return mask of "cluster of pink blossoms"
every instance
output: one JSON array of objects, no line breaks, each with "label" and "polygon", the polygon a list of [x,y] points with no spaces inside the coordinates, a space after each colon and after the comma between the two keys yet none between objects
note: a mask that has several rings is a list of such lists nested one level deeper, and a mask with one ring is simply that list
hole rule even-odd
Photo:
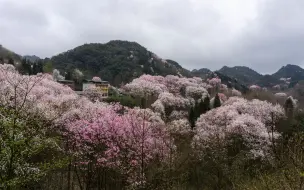
[{"label": "cluster of pink blossoms", "polygon": [[261,87],[257,85],[252,85],[248,88],[253,91],[260,90],[261,90]]},{"label": "cluster of pink blossoms", "polygon": [[171,93],[175,95],[181,95],[181,91],[184,89],[186,93],[190,96],[193,94],[197,95],[198,92],[202,96],[208,94],[207,89],[206,91],[207,84],[200,79],[196,77],[197,78],[187,78],[170,75],[164,77],[160,76],[142,75],[142,76],[134,80],[130,83],[125,85],[123,88],[125,91],[135,96],[147,97],[148,96],[156,96],[156,97],[162,93],[167,92]]},{"label": "cluster of pink blossoms", "polygon": [[[140,174],[142,163],[146,166],[151,161],[157,157],[161,161],[166,161],[169,149],[168,145],[169,143],[169,137],[163,122],[160,117],[149,109],[125,109],[123,114],[118,113],[122,107],[118,105],[107,105],[109,106],[98,107],[95,111],[95,115],[90,118],[84,119],[76,120],[67,124],[67,134],[69,137],[73,137],[69,143],[71,147],[81,155],[80,163],[87,163],[89,162],[96,163],[96,167],[107,167],[114,168],[132,178]],[[98,147],[104,147],[101,149]]]},{"label": "cluster of pink blossoms", "polygon": [[234,96],[242,96],[242,93],[239,91],[233,88],[231,91],[231,95]]},{"label": "cluster of pink blossoms", "polygon": [[216,78],[209,79],[208,82],[210,85],[215,86],[220,86],[221,84],[221,79],[216,77]]},{"label": "cluster of pink blossoms", "polygon": [[92,79],[93,82],[101,82],[102,81],[100,77],[94,76]]},{"label": "cluster of pink blossoms", "polygon": [[[232,97],[220,107],[212,110],[200,116],[196,124],[196,134],[192,143],[203,147],[208,145],[214,139],[220,138],[222,143],[228,143],[227,138],[232,135],[241,135],[251,148],[251,153],[255,156],[262,156],[266,155],[272,139],[270,133],[275,122],[284,117],[284,111],[282,107],[278,105],[273,105],[265,101],[255,100],[249,101],[242,98]],[[274,135],[273,138],[277,138],[280,134],[274,131]]]},{"label": "cluster of pink blossoms", "polygon": [[0,65],[0,102],[1,106],[11,107],[27,115],[30,113],[37,114],[43,119],[53,123],[54,127],[64,135],[71,152],[76,156],[75,160],[78,164],[85,163],[97,163],[95,167],[109,167],[129,176],[130,184],[139,179],[138,175],[145,169],[141,166],[147,167],[150,161],[157,160],[165,162],[167,158],[170,143],[168,141],[168,132],[162,119],[155,113],[148,109],[132,109],[124,108],[119,105],[111,105],[100,102],[93,103],[86,98],[80,97],[72,90],[68,87],[54,81],[52,76],[47,74],[40,74],[31,76],[25,75],[21,75],[10,65]]},{"label": "cluster of pink blossoms", "polygon": [[72,90],[70,88],[58,83],[54,81],[52,76],[48,74],[41,74],[29,76],[27,75],[22,75],[17,72],[12,65],[0,65],[0,104],[5,106],[12,107],[20,112],[25,113],[37,113],[46,119],[51,120],[58,117],[69,109],[69,105],[75,103],[78,98],[77,94]]}]

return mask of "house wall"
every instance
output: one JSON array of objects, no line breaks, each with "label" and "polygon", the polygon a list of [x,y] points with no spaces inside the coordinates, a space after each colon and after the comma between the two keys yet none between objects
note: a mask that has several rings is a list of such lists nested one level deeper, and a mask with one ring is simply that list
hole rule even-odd
[{"label": "house wall", "polygon": [[95,84],[91,83],[83,83],[83,91],[88,90],[94,88],[95,88]]},{"label": "house wall", "polygon": [[98,89],[103,95],[103,96],[107,97],[108,96],[108,92],[109,86],[108,84],[96,84],[97,91]]}]

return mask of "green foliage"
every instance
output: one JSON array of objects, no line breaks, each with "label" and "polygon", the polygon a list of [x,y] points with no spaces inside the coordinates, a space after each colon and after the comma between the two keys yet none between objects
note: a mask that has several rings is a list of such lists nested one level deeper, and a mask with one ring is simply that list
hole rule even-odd
[{"label": "green foliage", "polygon": [[38,61],[34,63],[33,64],[32,71],[33,75],[35,75],[39,73],[43,73],[43,65],[42,61]]},{"label": "green foliage", "polygon": [[262,87],[272,87],[276,85],[281,83],[281,81],[273,76],[274,75],[265,75],[262,77],[257,81],[256,80],[256,84],[257,84]]},{"label": "green foliage", "polygon": [[10,57],[9,56],[8,63],[9,64],[14,65],[14,60]]},{"label": "green foliage", "polygon": [[44,73],[51,73],[53,70],[53,66],[51,62],[47,62],[43,65],[43,69]]},{"label": "green foliage", "polygon": [[228,76],[216,71],[217,72],[212,73],[209,77],[213,77],[212,78],[216,76],[220,78],[222,83],[228,86],[228,88],[235,88],[237,90],[241,91],[243,93],[247,93],[249,91],[248,87],[241,82],[234,78],[232,78]]},{"label": "green foliage", "polygon": [[72,72],[70,71],[68,71],[66,72],[64,78],[65,76],[65,80],[72,80]]},{"label": "green foliage", "polygon": [[230,67],[225,66],[218,71],[219,72],[232,78],[234,78],[238,80],[240,82],[247,85],[252,84],[259,80],[262,76],[262,75],[255,71],[249,68],[244,66],[240,66]]},{"label": "green foliage", "polygon": [[122,83],[126,83],[139,76],[145,73],[153,75],[161,75],[165,76],[171,74],[176,75],[180,73],[185,76],[190,76],[190,72],[184,69],[175,62],[168,60],[167,64],[158,59],[156,59],[150,51],[135,42],[119,41],[111,41],[105,44],[86,44],[64,53],[58,55],[51,58],[52,65],[61,71],[70,71],[78,67],[82,71],[83,71],[86,78],[91,78],[94,76],[98,76],[104,80],[109,81],[112,85],[118,86]]},{"label": "green foliage", "polygon": [[195,69],[190,72],[194,75],[194,76],[199,77],[203,79],[207,79],[212,72],[211,70],[204,68],[197,70]]},{"label": "green foliage", "polygon": [[196,119],[197,119],[195,115],[195,108],[193,107],[191,107],[189,113],[189,120],[191,128],[193,129],[195,126]]},{"label": "green foliage", "polygon": [[1,56],[4,60],[8,60],[10,58],[14,60],[15,61],[19,61],[21,60],[21,56],[11,51],[0,45],[0,58]]},{"label": "green foliage", "polygon": [[26,59],[22,59],[20,65],[17,66],[18,71],[22,74],[35,75],[39,73],[43,73],[43,64],[41,60],[40,60],[36,62],[31,62],[30,60]]},{"label": "green foliage", "polygon": [[285,102],[284,106],[285,112],[288,118],[292,118],[294,110],[294,107],[293,102],[291,98],[287,98],[287,100]]},{"label": "green foliage", "polygon": [[199,113],[201,114],[205,113],[210,110],[210,98],[207,96],[204,100],[199,103]]},{"label": "green foliage", "polygon": [[196,101],[193,107],[190,108],[188,118],[189,121],[192,129],[195,127],[195,123],[196,121],[200,116],[202,114],[206,113],[210,108],[209,109],[210,104],[210,100],[209,97],[206,97],[204,100]]},{"label": "green foliage", "polygon": [[0,129],[1,133],[0,140],[0,161],[1,165],[0,170],[0,188],[9,189],[17,189],[29,183],[37,182],[49,171],[50,167],[45,167],[46,164],[54,162],[55,155],[58,151],[58,142],[55,137],[46,136],[46,128],[37,116],[29,117],[24,117],[13,110],[1,108],[0,111],[1,115],[0,120]]},{"label": "green foliage", "polygon": [[216,94],[214,101],[214,106],[212,107],[216,108],[221,106],[221,102],[218,94]]}]

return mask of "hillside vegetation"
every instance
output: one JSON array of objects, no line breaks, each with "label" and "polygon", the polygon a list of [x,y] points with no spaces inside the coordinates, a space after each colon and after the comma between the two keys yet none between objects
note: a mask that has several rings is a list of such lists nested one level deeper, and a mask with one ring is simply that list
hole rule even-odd
[{"label": "hillside vegetation", "polygon": [[254,83],[262,78],[262,75],[255,71],[249,68],[244,66],[240,66],[230,67],[225,66],[219,70],[217,71],[232,78],[236,79],[240,82],[244,84],[249,85]]},{"label": "hillside vegetation", "polygon": [[144,47],[135,42],[120,41],[111,41],[105,44],[100,44],[96,43],[83,45],[53,57],[50,60],[54,67],[62,71],[72,70],[78,68],[89,78],[96,75],[116,86],[119,86],[120,84],[129,82],[133,79],[142,75],[143,74],[160,75],[164,76],[172,74],[173,75],[177,75],[190,76],[190,72],[182,67],[177,63],[171,60],[165,60],[158,57]]},{"label": "hillside vegetation", "polygon": [[11,58],[12,59],[16,61],[20,61],[21,60],[21,56],[17,54],[10,50],[9,50],[1,45],[0,46],[0,58],[3,59],[7,60]]}]

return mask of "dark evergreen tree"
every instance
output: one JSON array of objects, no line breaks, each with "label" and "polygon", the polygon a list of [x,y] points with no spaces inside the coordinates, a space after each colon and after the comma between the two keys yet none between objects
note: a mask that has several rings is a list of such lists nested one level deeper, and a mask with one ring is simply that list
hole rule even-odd
[{"label": "dark evergreen tree", "polygon": [[288,118],[292,118],[293,117],[294,109],[293,101],[289,96],[285,102],[284,106],[285,112]]},{"label": "dark evergreen tree", "polygon": [[221,103],[218,93],[217,93],[214,100],[214,106],[212,107],[216,108],[221,106]]},{"label": "dark evergreen tree", "polygon": [[3,64],[4,62],[4,61],[3,57],[0,57],[0,64]]},{"label": "dark evergreen tree", "polygon": [[10,57],[8,60],[8,64],[14,65],[14,60]]},{"label": "dark evergreen tree", "polygon": [[32,63],[28,60],[26,60],[26,67],[27,73],[28,75],[32,75],[33,73]]},{"label": "dark evergreen tree", "polygon": [[43,73],[43,64],[42,60],[39,60],[37,63],[37,73]]},{"label": "dark evergreen tree", "polygon": [[199,106],[199,111],[200,115],[205,113],[210,110],[210,98],[207,96],[205,99],[200,101]]},{"label": "dark evergreen tree", "polygon": [[198,101],[196,101],[193,110],[194,108],[194,112],[195,122],[200,115],[201,115],[200,110],[200,103],[199,105]]},{"label": "dark evergreen tree", "polygon": [[193,107],[191,107],[189,113],[189,117],[188,115],[189,118],[188,119],[192,130],[195,126],[195,123],[196,119],[195,115],[195,111]]},{"label": "dark evergreen tree", "polygon": [[27,73],[25,69],[26,61],[27,60],[23,58],[21,61],[20,67],[19,68],[19,72],[22,74],[26,74]]},{"label": "dark evergreen tree", "polygon": [[38,73],[38,67],[37,63],[34,63],[32,69],[32,74],[35,75]]},{"label": "dark evergreen tree", "polygon": [[72,80],[72,72],[71,71],[67,71],[65,74],[65,80]]}]

